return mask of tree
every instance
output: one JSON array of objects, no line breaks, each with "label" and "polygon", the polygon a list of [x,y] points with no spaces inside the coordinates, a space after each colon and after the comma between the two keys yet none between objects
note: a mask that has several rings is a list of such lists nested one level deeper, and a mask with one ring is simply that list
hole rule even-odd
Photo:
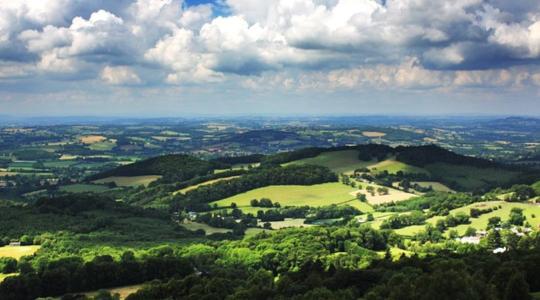
[{"label": "tree", "polygon": [[356,198],[362,202],[366,202],[367,200],[367,198],[365,194],[361,193],[357,193],[356,196]]},{"label": "tree", "polygon": [[374,221],[374,217],[373,214],[369,213],[367,216],[367,221]]},{"label": "tree", "polygon": [[492,229],[488,234],[486,238],[487,238],[487,246],[491,249],[496,249],[501,247],[502,245],[502,241],[501,236],[499,230]]},{"label": "tree", "polygon": [[508,222],[513,225],[520,226],[522,226],[526,218],[523,214],[523,209],[515,207],[513,208],[512,208],[510,213]]},{"label": "tree", "polygon": [[233,209],[237,208],[237,204],[234,202],[233,201],[230,205],[231,208]]},{"label": "tree", "polygon": [[257,199],[253,199],[250,201],[250,205],[253,207],[258,207],[259,205],[259,201]]},{"label": "tree", "polygon": [[469,226],[466,230],[465,232],[465,236],[476,236],[477,230],[473,227]]},{"label": "tree", "polygon": [[501,218],[499,217],[490,217],[488,220],[487,230],[488,229],[493,229],[500,226],[501,222]]},{"label": "tree", "polygon": [[529,292],[529,286],[526,281],[522,273],[519,272],[512,275],[509,279],[505,290],[503,299],[508,300],[526,300],[531,299]]}]

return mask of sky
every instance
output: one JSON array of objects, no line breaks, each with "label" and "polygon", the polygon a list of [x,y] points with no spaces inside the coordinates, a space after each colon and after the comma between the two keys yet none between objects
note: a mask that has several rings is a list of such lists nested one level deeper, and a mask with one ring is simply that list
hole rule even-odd
[{"label": "sky", "polygon": [[400,115],[540,115],[540,0],[214,0],[0,0],[0,115],[33,116],[132,116],[141,117],[205,115],[340,115],[364,115],[377,114]]}]

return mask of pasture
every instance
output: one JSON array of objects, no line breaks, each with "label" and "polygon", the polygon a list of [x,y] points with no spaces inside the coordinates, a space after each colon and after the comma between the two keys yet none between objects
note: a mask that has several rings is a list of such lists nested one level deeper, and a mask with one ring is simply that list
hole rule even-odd
[{"label": "pasture", "polygon": [[[125,298],[141,289],[143,286],[143,284],[137,284],[139,285],[135,285],[120,287],[111,288],[107,289],[102,289],[107,291],[112,295],[118,294],[119,299],[125,299]],[[83,294],[87,297],[94,297],[98,295],[99,291],[94,291],[85,293]]]},{"label": "pasture", "polygon": [[374,131],[363,131],[362,134],[363,136],[371,138],[377,138],[386,136],[386,133]]},{"label": "pasture", "polygon": [[23,256],[32,255],[40,248],[40,246],[32,245],[30,246],[6,246],[0,247],[0,257],[11,257],[18,260],[19,259]]},{"label": "pasture", "polygon": [[303,159],[287,163],[286,165],[296,164],[297,165],[308,164],[319,165],[327,167],[333,171],[337,173],[352,173],[356,169],[367,167],[374,164],[374,161],[360,161],[358,158],[359,154],[359,150],[345,150],[339,151],[326,152],[319,155],[315,157]]},{"label": "pasture", "polygon": [[285,220],[283,221],[277,221],[269,222],[271,225],[272,229],[277,229],[293,227],[307,227],[314,226],[311,224],[304,224],[305,219],[303,218],[294,219],[292,218],[285,218]]},{"label": "pasture", "polygon": [[198,187],[208,185],[222,181],[230,180],[234,178],[238,178],[240,176],[231,176],[229,177],[220,178],[216,179],[207,181],[194,185],[190,186],[174,192],[173,194],[184,193],[197,189]]},{"label": "pasture", "polygon": [[444,163],[436,163],[434,164],[426,165],[424,168],[428,171],[435,177],[443,178],[445,182],[450,182],[454,181],[463,188],[470,190],[481,188],[490,183],[496,185],[501,185],[510,181],[520,173],[503,169],[487,168],[479,168],[471,166],[451,165]]},{"label": "pasture", "polygon": [[143,176],[114,176],[96,180],[92,183],[100,184],[104,184],[108,183],[113,182],[118,186],[125,187],[134,187],[142,185],[146,186],[152,182],[158,180],[163,176],[157,175],[145,175]]},{"label": "pasture", "polygon": [[209,235],[215,233],[224,233],[231,232],[231,230],[230,229],[220,228],[213,227],[203,223],[194,222],[188,221],[186,221],[180,224],[180,225],[184,227],[189,230],[194,231],[201,229],[205,231],[206,235]]},{"label": "pasture", "polygon": [[373,173],[377,174],[386,171],[391,174],[395,174],[400,171],[404,173],[412,173],[429,174],[429,172],[422,168],[410,165],[397,161],[393,159],[388,159],[375,164],[368,167]]},{"label": "pasture", "polygon": [[357,190],[341,183],[326,183],[308,186],[294,185],[282,185],[270,186],[256,189],[211,203],[211,205],[216,204],[221,208],[228,207],[234,202],[241,209],[246,212],[256,212],[262,208],[256,207],[251,207],[249,202],[253,199],[269,198],[274,202],[279,202],[282,207],[287,206],[311,206],[315,207],[335,204],[339,204],[359,202],[358,200],[352,201],[354,197],[350,193]]},{"label": "pasture", "polygon": [[91,192],[98,193],[106,191],[110,189],[110,188],[104,185],[92,184],[73,184],[69,185],[61,186],[60,189],[61,191],[71,193],[80,193]]},{"label": "pasture", "polygon": [[106,137],[99,135],[88,135],[84,136],[81,136],[78,140],[84,144],[92,144],[101,142],[106,140]]},{"label": "pasture", "polygon": [[455,191],[451,189],[445,185],[439,182],[431,181],[420,181],[418,182],[412,182],[413,184],[417,184],[421,187],[424,188],[428,188],[430,185],[434,191],[443,192],[453,192]]},{"label": "pasture", "polygon": [[[471,223],[460,225],[456,227],[450,228],[446,231],[453,229],[457,230],[459,235],[463,235],[469,226],[479,230],[485,230],[487,226],[489,218],[494,217],[500,217],[502,221],[507,221],[511,210],[513,207],[522,208],[527,221],[531,224],[532,228],[538,229],[540,225],[540,206],[528,203],[521,203],[498,201],[487,201],[472,204],[452,210],[449,214],[455,214],[460,212],[469,215],[471,208],[480,208],[482,209],[493,208],[501,206],[502,207],[492,212],[481,215],[477,218],[470,218]],[[426,225],[414,225],[395,230],[396,233],[407,236],[411,236],[423,230]],[[436,216],[426,220],[426,222],[435,225],[437,221],[444,217]]]}]

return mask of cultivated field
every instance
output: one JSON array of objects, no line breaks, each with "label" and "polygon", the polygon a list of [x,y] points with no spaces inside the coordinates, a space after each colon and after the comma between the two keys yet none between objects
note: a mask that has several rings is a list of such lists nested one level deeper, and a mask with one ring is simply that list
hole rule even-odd
[{"label": "cultivated field", "polygon": [[91,144],[101,142],[106,140],[106,137],[99,135],[89,135],[85,136],[81,136],[79,139],[82,143],[87,144]]},{"label": "cultivated field", "polygon": [[23,256],[29,255],[33,255],[40,247],[41,246],[30,245],[32,246],[8,246],[0,247],[0,257],[11,257],[16,259],[20,259]]},{"label": "cultivated field", "polygon": [[[351,192],[351,196],[356,197],[359,192],[366,195],[367,202],[372,205],[380,205],[378,204],[397,202],[407,200],[413,197],[417,197],[417,195],[410,193],[387,187],[388,191],[388,195],[382,195],[376,192],[379,187],[380,188],[384,187],[374,184],[369,184],[361,182],[358,184],[362,185],[362,190],[358,190]],[[371,186],[375,189],[375,193],[373,196],[365,190],[367,186]]]},{"label": "cultivated field", "polygon": [[157,175],[147,175],[143,176],[117,176],[109,177],[93,181],[95,183],[99,184],[103,184],[113,182],[118,186],[123,186],[130,187],[139,186],[141,185],[146,186],[152,182],[161,178],[163,176]]},{"label": "cultivated field", "polygon": [[326,152],[312,158],[308,158],[295,161],[286,164],[286,165],[293,164],[308,164],[321,165],[329,168],[333,171],[337,173],[352,173],[355,169],[367,167],[374,164],[376,162],[366,162],[358,160],[359,150],[344,150],[340,151]]},{"label": "cultivated field", "polygon": [[363,136],[372,138],[376,138],[386,136],[386,133],[374,131],[363,131],[362,134]]}]

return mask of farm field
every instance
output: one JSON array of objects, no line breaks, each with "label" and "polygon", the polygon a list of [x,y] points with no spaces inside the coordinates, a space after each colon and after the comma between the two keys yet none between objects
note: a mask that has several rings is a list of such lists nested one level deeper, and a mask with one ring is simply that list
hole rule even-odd
[{"label": "farm field", "polygon": [[11,276],[15,276],[19,274],[18,273],[14,273],[6,274],[0,273],[0,283],[6,278]]},{"label": "farm field", "polygon": [[455,191],[451,189],[445,185],[439,182],[431,181],[421,181],[417,182],[412,182],[413,184],[417,184],[421,187],[426,188],[430,186],[432,187],[434,191],[447,192],[453,192]]},{"label": "farm field", "polygon": [[304,224],[305,219],[303,218],[296,219],[290,218],[285,218],[285,220],[283,221],[276,221],[270,222],[272,229],[278,229],[292,227],[305,227],[314,226],[311,224]]},{"label": "farm field", "polygon": [[189,230],[194,231],[201,229],[205,231],[206,235],[209,235],[215,233],[226,233],[231,231],[230,229],[220,228],[213,227],[206,224],[202,223],[187,221],[186,222],[179,224]]},{"label": "farm field", "polygon": [[173,194],[184,193],[199,188],[197,187],[208,185],[222,181],[224,181],[229,180],[234,178],[238,178],[240,176],[233,176],[229,177],[220,178],[212,180],[211,180],[198,184],[184,188],[173,193]]},{"label": "farm field", "polygon": [[444,178],[445,183],[454,181],[461,186],[468,189],[474,189],[483,187],[487,183],[492,183],[496,185],[500,185],[509,181],[519,173],[501,169],[487,168],[480,168],[469,166],[450,165],[445,163],[436,163],[434,164],[426,165],[425,169],[431,173],[435,177]]},{"label": "farm field", "polygon": [[20,259],[22,256],[33,255],[40,247],[41,246],[32,245],[30,246],[8,246],[0,247],[0,257],[11,257],[16,259]]},{"label": "farm field", "polygon": [[321,206],[335,204],[340,204],[351,201],[354,197],[350,193],[357,190],[341,183],[326,183],[309,186],[292,185],[274,186],[270,186],[256,189],[214,202],[219,207],[229,207],[232,202],[236,203],[238,207],[247,212],[255,212],[261,208],[249,206],[252,199],[268,198],[275,202],[279,202],[282,207],[287,206]]},{"label": "farm field", "polygon": [[362,134],[363,136],[373,138],[383,137],[386,136],[386,133],[374,131],[363,131]]},{"label": "farm field", "polygon": [[99,184],[103,184],[113,182],[118,186],[127,187],[132,187],[141,185],[146,186],[152,182],[161,178],[161,175],[147,175],[143,176],[116,176],[99,179],[92,182]]},{"label": "farm field", "polygon": [[375,164],[368,167],[368,168],[375,173],[380,173],[386,171],[391,174],[395,174],[399,171],[402,171],[404,173],[412,173],[429,174],[429,172],[422,168],[410,165],[397,161],[393,159],[388,159]]},{"label": "farm field", "polygon": [[70,185],[67,185],[59,187],[61,191],[72,193],[76,193],[93,192],[98,193],[106,191],[110,189],[109,187],[103,185],[91,184],[74,184]]},{"label": "farm field", "polygon": [[378,204],[397,202],[407,200],[413,197],[418,197],[415,194],[409,193],[388,187],[385,187],[389,190],[387,195],[382,195],[378,193],[372,195],[365,190],[369,186],[374,187],[375,191],[379,188],[383,188],[383,186],[377,185],[372,183],[368,184],[361,182],[358,183],[362,186],[362,190],[357,190],[351,193],[351,196],[355,197],[359,193],[365,194],[368,203],[372,205],[380,205]]},{"label": "farm field", "polygon": [[[127,298],[130,294],[132,294],[136,292],[143,287],[144,284],[139,284],[137,285],[133,285],[121,287],[112,288],[108,289],[102,289],[107,291],[112,295],[118,294],[120,300]],[[90,292],[84,293],[85,296],[90,297],[94,297],[98,295],[99,291],[94,291]]]},{"label": "farm field", "polygon": [[84,143],[85,144],[91,144],[101,142],[106,140],[106,137],[99,135],[88,135],[86,136],[82,136],[79,138],[80,142]]},{"label": "farm field", "polygon": [[358,159],[359,151],[357,150],[344,150],[340,151],[326,152],[312,158],[308,158],[295,161],[286,164],[284,165],[297,164],[311,164],[324,166],[339,174],[340,173],[352,173],[355,169],[367,167],[376,163],[372,161],[365,162]]}]

